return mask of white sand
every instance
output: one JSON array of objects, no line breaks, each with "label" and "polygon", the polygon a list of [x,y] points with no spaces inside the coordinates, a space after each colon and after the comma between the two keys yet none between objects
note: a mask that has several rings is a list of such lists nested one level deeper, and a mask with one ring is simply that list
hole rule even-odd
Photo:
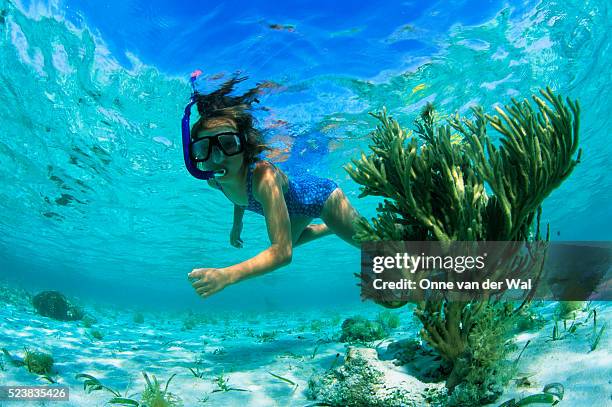
[{"label": "white sand", "polygon": [[[217,315],[206,321],[202,315],[192,329],[182,330],[188,316],[144,313],[145,322],[139,325],[133,321],[134,312],[91,310],[91,314],[98,320],[92,327],[104,333],[103,339],[91,341],[86,334],[92,330],[84,328],[80,322],[61,322],[37,315],[29,305],[5,304],[0,312],[0,347],[6,348],[14,355],[23,357],[23,347],[50,352],[55,359],[56,381],[70,387],[70,402],[51,402],[49,406],[103,406],[113,396],[104,390],[86,394],[81,381],[74,378],[77,373],[85,373],[95,376],[104,384],[129,395],[143,391],[145,383],[141,371],[156,375],[163,384],[172,374],[176,374],[168,389],[180,396],[185,406],[304,406],[315,403],[306,398],[307,381],[313,372],[321,372],[335,363],[341,363],[346,350],[345,344],[333,341],[340,331],[341,320],[359,313],[295,314],[286,313]],[[547,341],[552,331],[552,321],[536,333],[519,335],[517,342],[520,351],[527,340],[532,340],[520,359],[519,371],[530,378],[531,386],[518,388],[515,381],[494,406],[510,398],[539,393],[547,383],[560,382],[565,386],[565,397],[560,406],[600,406],[611,405],[612,360],[610,356],[610,333],[605,331],[596,351],[589,353],[593,322],[589,321],[562,340]],[[13,367],[5,359],[5,370],[0,372],[0,384],[5,385],[44,385],[49,383],[23,368]],[[382,366],[390,382],[407,384],[413,391],[420,391],[426,387],[442,387],[444,383],[426,384],[407,374],[405,368],[392,365],[392,361],[382,361],[377,366]],[[407,311],[402,311],[402,324],[389,339],[378,345],[380,350],[393,340],[415,336],[418,327]],[[212,392],[219,387],[212,380],[222,373],[229,379],[229,386],[249,391]],[[598,303],[598,322],[609,324],[612,308]],[[361,314],[373,319],[381,309],[368,306]],[[194,377],[187,367],[197,368],[203,372],[203,379]],[[296,382],[296,387],[272,376],[270,372]],[[0,405],[46,405],[42,403],[0,403]],[[554,304],[542,311],[549,316]],[[587,315],[580,314],[577,320],[586,319]],[[275,332],[270,339],[264,334]],[[207,397],[205,404],[197,401]]]},{"label": "white sand", "polygon": [[[593,338],[593,316],[587,320],[588,312],[578,312],[575,321],[579,324],[573,335],[565,330],[562,321],[558,324],[560,340],[551,341],[554,323],[553,319],[556,303],[550,303],[541,310],[542,314],[549,322],[540,330],[534,333],[526,333],[518,336],[516,342],[518,347],[516,357],[529,339],[531,341],[520,358],[518,367],[519,373],[518,378],[527,376],[530,384],[526,386],[518,386],[518,381],[514,380],[501,398],[490,406],[496,406],[509,399],[514,398],[518,399],[533,394],[541,393],[545,385],[552,383],[561,383],[565,390],[564,399],[557,405],[574,407],[591,406],[595,407],[612,406],[612,337],[610,332],[612,319],[612,304],[608,302],[591,303],[591,307],[597,309],[598,333],[602,323],[607,325],[595,351],[590,351]],[[573,321],[569,320],[566,323],[568,331]]]},{"label": "white sand", "polygon": [[[55,361],[56,381],[70,387],[70,402],[47,403],[53,406],[102,406],[114,396],[110,392],[98,391],[88,394],[83,389],[82,380],[75,379],[75,374],[84,373],[97,377],[103,384],[126,394],[130,395],[144,390],[145,382],[141,372],[155,375],[163,384],[173,374],[177,374],[170,384],[169,391],[181,397],[185,406],[203,405],[226,406],[238,405],[259,406],[307,405],[313,403],[304,396],[308,379],[314,371],[326,369],[334,362],[337,354],[344,355],[346,346],[330,339],[339,332],[342,319],[338,314],[332,323],[331,316],[283,314],[249,315],[228,314],[217,316],[208,321],[199,320],[192,329],[182,330],[186,319],[203,318],[184,315],[163,315],[144,313],[145,322],[139,325],[133,321],[134,313],[91,312],[98,319],[90,329],[84,328],[81,322],[61,322],[38,315],[30,307],[7,304],[0,312],[0,345],[16,356],[23,357],[23,347],[51,353]],[[5,358],[5,370],[0,372],[0,384],[5,385],[47,385],[47,381],[21,367],[12,367]],[[228,386],[249,391],[212,392],[219,387],[212,380],[222,373],[229,379]],[[96,328],[104,334],[103,339],[91,341],[85,334]],[[297,388],[273,376],[270,372],[296,382]],[[204,372],[203,379],[197,378],[189,371],[188,367]],[[19,403],[19,405],[41,405],[41,403]],[[197,401],[209,396],[207,404]],[[271,339],[264,335],[274,332]]]}]

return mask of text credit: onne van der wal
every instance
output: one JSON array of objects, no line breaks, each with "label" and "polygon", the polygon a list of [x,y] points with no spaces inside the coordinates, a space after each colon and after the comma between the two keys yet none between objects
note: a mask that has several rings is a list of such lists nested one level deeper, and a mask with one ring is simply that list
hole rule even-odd
[{"label": "text credit: onne van der wal", "polygon": [[487,253],[477,256],[427,256],[423,253],[419,255],[411,255],[407,253],[396,253],[396,256],[376,256],[372,258],[372,273],[379,275],[387,270],[402,270],[403,276],[407,273],[414,274],[416,278],[404,278],[388,281],[382,278],[375,278],[372,282],[372,287],[377,290],[452,290],[456,291],[485,290],[505,290],[509,289],[532,290],[532,279],[506,278],[496,281],[488,279],[481,281],[440,281],[425,277],[418,277],[416,273],[436,271],[442,271],[460,274],[467,272],[478,272],[484,270]]}]

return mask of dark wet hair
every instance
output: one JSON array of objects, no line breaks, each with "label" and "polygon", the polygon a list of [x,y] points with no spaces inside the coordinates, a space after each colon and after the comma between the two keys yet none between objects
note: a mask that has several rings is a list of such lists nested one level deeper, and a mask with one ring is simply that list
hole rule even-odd
[{"label": "dark wet hair", "polygon": [[206,124],[217,119],[231,120],[236,125],[238,132],[242,134],[246,141],[244,152],[245,162],[249,164],[255,162],[260,159],[260,154],[266,150],[272,150],[265,144],[263,133],[255,127],[255,119],[252,113],[252,104],[260,102],[256,97],[263,92],[260,84],[241,95],[237,96],[229,95],[234,89],[235,85],[247,79],[247,77],[235,76],[222,84],[220,88],[208,94],[196,93],[196,104],[200,117],[190,130],[193,138],[201,131],[211,127]]}]

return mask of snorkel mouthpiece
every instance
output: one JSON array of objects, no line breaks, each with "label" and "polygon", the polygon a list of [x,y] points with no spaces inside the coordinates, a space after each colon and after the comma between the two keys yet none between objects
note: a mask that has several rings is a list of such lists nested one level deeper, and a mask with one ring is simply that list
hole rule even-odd
[{"label": "snorkel mouthpiece", "polygon": [[217,170],[213,171],[214,175],[214,177],[220,177],[224,176],[227,172],[227,170],[225,169],[220,169],[222,170]]},{"label": "snorkel mouthpiece", "polygon": [[[185,106],[184,115],[181,122],[182,128],[182,139],[184,160],[186,168],[191,175],[197,179],[206,180],[210,179],[216,176],[216,171],[203,171],[197,168],[196,163],[192,160],[190,152],[191,137],[190,132],[190,116],[192,107],[196,102],[198,93],[195,86],[195,82],[198,76],[202,74],[202,70],[196,70],[191,75],[190,79],[192,90],[192,94],[189,103]],[[224,171],[223,175],[225,174],[225,170],[221,170]]]}]

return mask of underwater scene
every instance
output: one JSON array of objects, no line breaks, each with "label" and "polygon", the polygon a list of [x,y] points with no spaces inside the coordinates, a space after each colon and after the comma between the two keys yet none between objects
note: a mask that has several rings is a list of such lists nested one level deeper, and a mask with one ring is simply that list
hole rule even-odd
[{"label": "underwater scene", "polygon": [[[573,406],[612,406],[612,268],[611,98],[610,1],[535,0],[370,1],[243,1],[227,2],[0,0],[0,406]],[[436,244],[443,253],[457,253],[456,242],[494,242],[487,249],[500,255],[472,286],[469,296],[458,295],[467,272],[445,273],[446,265],[411,271],[399,252],[411,242]],[[445,276],[439,284],[411,286],[415,271]],[[572,255],[555,257],[545,247],[567,249],[571,241]],[[507,284],[486,288],[494,278]]]}]

